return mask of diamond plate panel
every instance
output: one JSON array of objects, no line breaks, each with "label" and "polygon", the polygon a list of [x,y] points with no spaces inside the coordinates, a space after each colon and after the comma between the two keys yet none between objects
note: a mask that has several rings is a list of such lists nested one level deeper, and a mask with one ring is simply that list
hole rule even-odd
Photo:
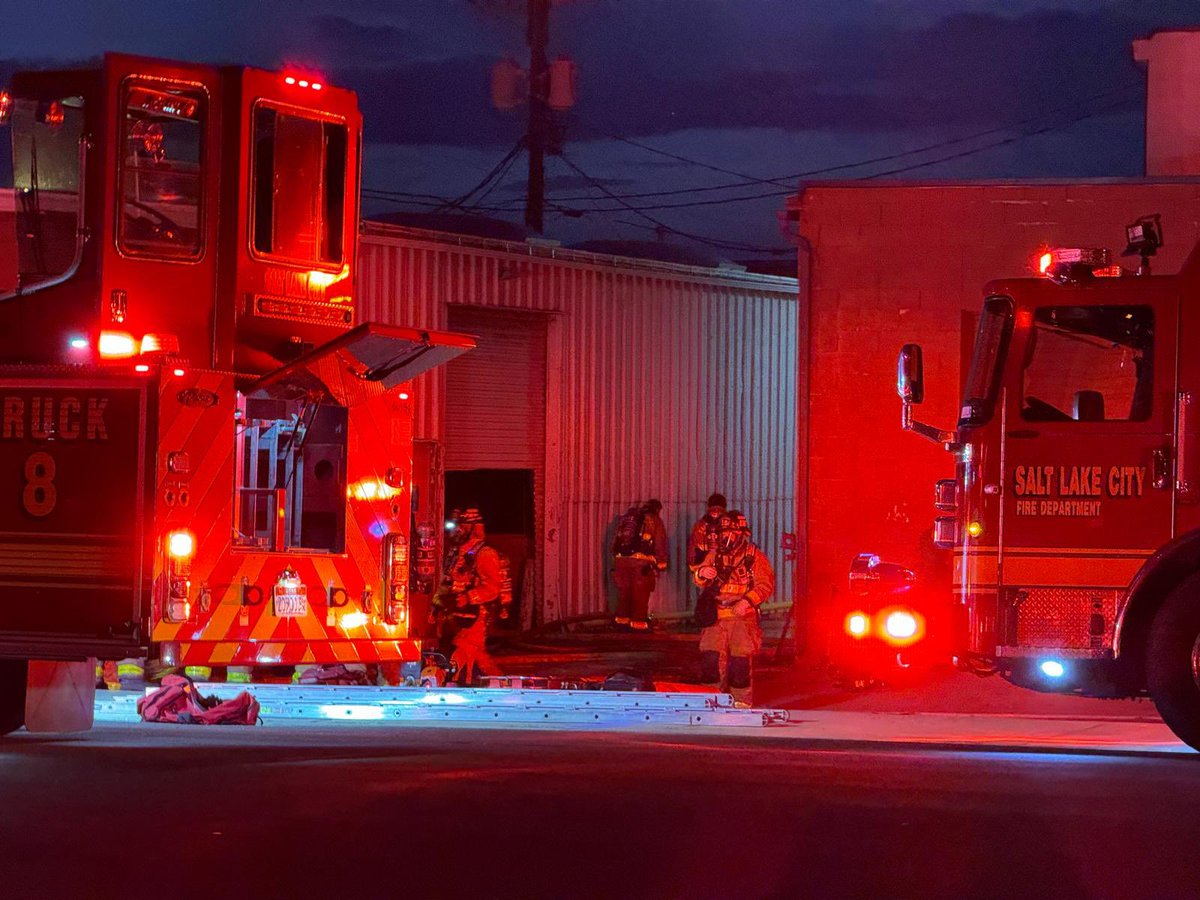
[{"label": "diamond plate panel", "polygon": [[1072,649],[1099,649],[1111,645],[1118,595],[1117,591],[1052,588],[1017,589],[1013,597],[1017,614],[1017,646],[1029,647]]}]

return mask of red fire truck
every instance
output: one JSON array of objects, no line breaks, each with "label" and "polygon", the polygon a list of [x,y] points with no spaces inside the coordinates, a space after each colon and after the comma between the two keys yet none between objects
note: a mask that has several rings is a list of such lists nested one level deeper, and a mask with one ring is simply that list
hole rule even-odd
[{"label": "red fire truck", "polygon": [[[955,461],[955,476],[936,484],[936,542],[954,550],[954,588],[966,614],[958,659],[977,671],[996,671],[1021,684],[1101,696],[1151,695],[1166,723],[1188,744],[1200,749],[1200,391],[1200,356],[1192,348],[1200,326],[1194,295],[1200,290],[1200,246],[1174,276],[1149,275],[1149,260],[1162,239],[1154,217],[1130,225],[1128,253],[1143,257],[1136,275],[1113,265],[1107,250],[1049,249],[1034,258],[1038,277],[998,281],[987,285],[956,429],[947,432],[913,420],[913,407],[924,395],[920,346],[906,344],[899,356],[898,390],[903,402],[903,427],[944,445]],[[861,566],[856,580],[872,582],[871,566]],[[881,568],[881,584],[896,575]]]},{"label": "red fire truck", "polygon": [[79,696],[79,710],[91,708],[92,658],[150,655],[168,665],[243,666],[360,661],[419,661],[419,645],[409,631],[409,544],[413,457],[408,379],[473,347],[465,336],[353,322],[361,121],[355,95],[308,74],[204,66],[109,54],[97,69],[18,74],[0,102],[0,410],[0,499],[0,732],[66,715],[58,699]]}]

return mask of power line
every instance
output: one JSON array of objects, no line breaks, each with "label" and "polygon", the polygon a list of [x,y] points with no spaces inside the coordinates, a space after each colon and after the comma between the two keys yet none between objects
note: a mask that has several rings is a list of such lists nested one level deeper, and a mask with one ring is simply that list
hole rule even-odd
[{"label": "power line", "polygon": [[[753,184],[762,183],[775,184],[782,187],[787,186],[783,178],[764,178],[710,164],[657,148],[630,138],[612,135],[608,135],[609,139],[624,143],[652,153],[697,167],[740,178],[745,182]],[[715,190],[720,188],[713,186],[704,188],[704,190]],[[622,196],[640,196],[634,194]]]},{"label": "power line", "polygon": [[[742,183],[701,186],[678,189],[628,193],[606,192],[610,199],[636,199],[694,194],[743,188],[756,184],[780,184],[783,189],[709,201],[689,201],[676,204],[639,205],[644,210],[682,208],[747,201],[787,195],[796,190],[787,180],[821,175],[893,161],[1008,131],[1013,128],[1041,121],[1059,112],[1078,109],[1081,105],[1122,94],[1141,85],[1131,82],[1119,88],[1094,94],[1072,103],[1053,108],[1042,114],[970,134],[933,143],[914,149],[831,166],[808,170],[774,178],[760,178],[659,149],[628,138],[606,135],[609,139],[622,142],[668,158],[742,178]],[[1077,123],[1108,111],[1119,105],[1114,102],[1087,114],[961,152],[861,177],[867,179],[905,172],[968,156]],[[449,199],[435,195],[364,187],[363,193],[385,201],[438,208],[462,205],[464,198]],[[477,200],[470,207],[478,211],[510,212],[519,210],[516,200],[497,206],[485,207]],[[575,201],[595,201],[596,197],[590,194],[551,198],[557,204]],[[612,207],[583,210],[560,208],[565,213],[621,211]],[[477,187],[462,196],[468,199],[496,173],[495,168]],[[503,158],[497,167],[507,165]],[[489,196],[494,186],[483,195]]]},{"label": "power line", "polygon": [[[977,147],[895,168],[860,176],[863,181],[913,171],[946,162],[968,157],[1079,123],[1097,117],[1115,108],[1120,104],[1111,104],[1085,114]],[[735,197],[727,197],[671,203],[631,205],[625,202],[632,195],[608,194],[609,199],[620,203],[621,207],[585,207],[582,211],[592,213],[606,213],[625,211],[641,211],[688,208],[721,205],[791,195],[797,190],[793,188],[762,192]],[[558,204],[580,200],[594,201],[593,197],[580,196],[572,198],[551,198]]]},{"label": "power line", "polygon": [[508,152],[484,177],[478,184],[466,193],[435,208],[435,212],[452,210],[461,206],[475,194],[488,186],[501,170],[512,162],[525,145],[525,138],[521,137]]},{"label": "power line", "polygon": [[[1120,87],[1090,95],[1073,102],[1049,109],[1042,113],[970,134],[943,140],[910,150],[768,178],[763,178],[716,166],[678,154],[672,153],[635,140],[590,129],[597,134],[603,134],[606,138],[635,146],[652,153],[699,167],[742,178],[743,182],[644,192],[625,193],[618,195],[625,199],[637,199],[738,189],[753,184],[771,184],[786,188],[782,192],[755,196],[776,196],[794,191],[794,181],[798,179],[884,163],[937,150],[1001,133],[1042,121],[1059,113],[1078,110],[1081,106],[1126,93],[1142,86],[1141,82],[1131,82]],[[555,197],[562,202],[591,199],[585,196]],[[1102,108],[1105,112],[1118,104],[1114,104]],[[1067,126],[1078,120],[1062,123]]]},{"label": "power line", "polygon": [[483,193],[473,202],[464,208],[468,210],[481,210],[486,208],[481,205],[487,198],[504,183],[508,176],[519,155],[512,155],[501,171]]},{"label": "power line", "polygon": [[639,217],[649,222],[657,228],[662,229],[669,233],[720,249],[729,249],[747,252],[765,252],[773,254],[780,254],[793,252],[790,248],[769,248],[736,242],[721,241],[674,228],[630,205],[625,203],[622,198],[612,192],[600,182],[594,179],[578,166],[565,154],[565,153],[559,152],[558,158],[591,186],[619,203]]}]

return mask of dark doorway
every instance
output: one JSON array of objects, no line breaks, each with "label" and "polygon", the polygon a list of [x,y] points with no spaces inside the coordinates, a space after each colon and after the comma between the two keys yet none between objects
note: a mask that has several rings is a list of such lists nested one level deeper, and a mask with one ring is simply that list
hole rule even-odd
[{"label": "dark doorway", "polygon": [[475,469],[445,472],[445,511],[447,518],[454,509],[478,508],[484,519],[488,543],[508,558],[513,586],[513,608],[507,626],[514,627],[523,620],[523,607],[526,572],[531,569],[536,552],[535,524],[534,475],[532,469]]}]

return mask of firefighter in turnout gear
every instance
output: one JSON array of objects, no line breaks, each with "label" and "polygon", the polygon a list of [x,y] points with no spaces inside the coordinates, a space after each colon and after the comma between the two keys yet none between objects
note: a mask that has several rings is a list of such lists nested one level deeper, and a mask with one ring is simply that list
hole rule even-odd
[{"label": "firefighter in turnout gear", "polygon": [[697,622],[703,627],[699,645],[702,682],[732,694],[736,706],[747,707],[752,704],[752,660],[762,641],[758,608],[774,593],[776,575],[765,555],[750,539],[750,527],[744,515],[737,511],[730,511],[721,517],[717,534],[717,548],[708,552],[694,572],[694,579],[702,589],[696,612]]},{"label": "firefighter in turnout gear", "polygon": [[668,563],[668,549],[665,527],[659,515],[663,504],[653,498],[640,506],[632,506],[619,519],[611,550],[614,557],[613,577],[618,590],[618,603],[614,622],[619,626],[628,626],[635,630],[644,631],[649,630],[648,613],[649,599],[655,588],[659,573],[666,570]]},{"label": "firefighter in turnout gear", "polygon": [[704,559],[708,553],[717,549],[718,531],[721,518],[725,515],[727,506],[726,498],[721,493],[712,493],[706,503],[706,512],[693,526],[690,536],[688,552],[688,565],[694,570]]},{"label": "firefighter in turnout gear", "polygon": [[505,617],[508,609],[502,607],[503,566],[498,552],[485,543],[483,520],[478,510],[468,509],[455,514],[448,536],[451,545],[446,557],[441,589],[435,601],[441,609],[450,628],[451,666],[459,683],[470,685],[478,675],[498,674],[498,670],[486,647],[489,622],[496,616]]}]

